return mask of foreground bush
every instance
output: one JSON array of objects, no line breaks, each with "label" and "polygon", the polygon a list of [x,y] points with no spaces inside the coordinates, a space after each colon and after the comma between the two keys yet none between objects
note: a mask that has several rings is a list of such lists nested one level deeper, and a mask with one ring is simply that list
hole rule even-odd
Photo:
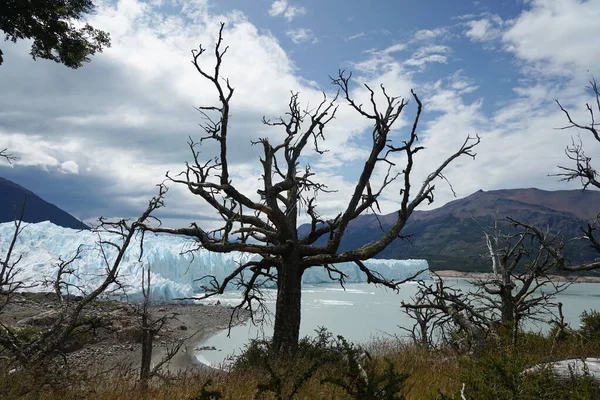
[{"label": "foreground bush", "polygon": [[517,348],[505,347],[490,339],[478,357],[471,355],[458,355],[448,346],[431,350],[396,340],[380,340],[361,348],[322,329],[315,337],[303,339],[297,357],[284,359],[275,357],[268,342],[253,341],[228,371],[192,371],[151,381],[147,391],[140,390],[135,372],[125,367],[94,376],[75,373],[48,375],[48,371],[20,371],[10,374],[3,370],[0,382],[0,399],[122,399],[126,400],[157,399],[207,400],[212,399],[432,399],[440,400],[469,399],[583,399],[600,398],[600,385],[589,376],[572,376],[568,379],[560,379],[548,370],[524,374],[524,370],[538,364],[562,359],[600,356],[600,341],[592,339],[581,340],[582,333],[578,329],[555,344],[552,335],[520,332]]}]

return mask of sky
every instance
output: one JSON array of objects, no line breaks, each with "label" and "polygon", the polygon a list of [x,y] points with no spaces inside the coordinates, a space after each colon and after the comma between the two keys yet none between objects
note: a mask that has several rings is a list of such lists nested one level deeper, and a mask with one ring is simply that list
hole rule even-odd
[{"label": "sky", "polygon": [[[478,190],[532,187],[548,190],[581,188],[580,182],[564,183],[554,176],[558,165],[569,165],[563,150],[579,133],[574,130],[559,130],[568,123],[555,102],[557,98],[582,124],[590,123],[584,105],[594,99],[587,86],[592,74],[600,75],[600,48],[595,41],[600,35],[600,0],[492,0],[484,1],[406,0],[361,2],[350,0],[105,0],[96,2],[96,13],[87,17],[88,23],[111,34],[112,46],[75,71],[50,61],[30,59],[28,40],[1,43],[5,62],[0,68],[0,148],[9,148],[19,159],[15,164],[0,163],[0,176],[16,182],[87,223],[101,216],[111,218],[136,217],[143,211],[167,171],[178,174],[192,158],[186,140],[201,138],[202,117],[193,107],[216,104],[215,88],[201,78],[191,63],[191,50],[201,46],[213,50],[220,22],[225,22],[224,44],[230,47],[223,61],[223,74],[236,89],[231,104],[229,159],[234,185],[255,199],[260,182],[259,148],[250,142],[262,137],[281,138],[282,130],[262,124],[261,117],[274,118],[285,114],[291,91],[299,93],[300,103],[309,108],[336,94],[330,79],[341,69],[353,72],[351,92],[358,102],[367,101],[365,83],[377,88],[382,83],[390,94],[411,100],[391,135],[397,145],[408,135],[416,109],[409,92],[413,88],[425,105],[418,136],[425,149],[416,156],[413,182],[419,183],[472,134],[482,137],[475,160],[466,157],[452,164],[445,174],[459,199]],[[336,118],[325,128],[324,155],[308,154],[304,161],[310,164],[318,179],[335,192],[318,196],[320,215],[332,217],[344,208],[369,151],[370,123],[341,100]],[[159,214],[168,226],[184,227],[193,222],[216,228],[216,215],[182,186],[171,183],[165,207]],[[438,207],[455,198],[447,182],[437,180],[434,203],[421,209]],[[391,184],[380,202],[383,213],[397,210],[400,186]],[[584,134],[580,135],[587,153],[594,157],[600,150],[600,146]],[[215,146],[205,142],[200,155],[208,160],[216,155]],[[208,51],[200,60],[209,69],[215,63]],[[374,178],[382,178],[385,170],[379,167]]]}]

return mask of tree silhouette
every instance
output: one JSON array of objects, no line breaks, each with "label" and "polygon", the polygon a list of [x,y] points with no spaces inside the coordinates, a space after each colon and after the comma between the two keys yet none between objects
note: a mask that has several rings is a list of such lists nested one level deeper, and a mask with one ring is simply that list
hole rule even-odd
[{"label": "tree silhouette", "polygon": [[[297,92],[291,95],[286,116],[273,120],[263,118],[263,124],[286,131],[285,139],[277,144],[263,137],[252,144],[262,146],[262,184],[258,190],[259,200],[254,200],[236,188],[230,175],[228,145],[230,102],[234,92],[229,80],[221,77],[221,66],[228,48],[223,46],[223,23],[221,25],[214,52],[216,61],[213,72],[201,67],[198,60],[207,50],[201,47],[193,53],[193,64],[202,77],[211,82],[218,95],[219,105],[197,108],[207,122],[203,125],[206,135],[199,140],[215,140],[219,145],[219,156],[202,162],[197,143],[190,139],[189,145],[194,159],[182,173],[174,177],[166,175],[173,182],[185,186],[194,194],[213,207],[223,220],[223,227],[208,232],[195,223],[186,228],[145,227],[150,231],[184,235],[197,238],[201,247],[214,252],[245,252],[261,255],[261,259],[241,264],[221,282],[213,277],[205,277],[203,298],[223,293],[228,285],[236,285],[243,293],[243,299],[238,306],[253,310],[262,305],[262,289],[269,281],[278,283],[272,348],[279,354],[294,354],[298,343],[301,314],[301,281],[305,270],[318,266],[325,268],[332,279],[342,282],[345,276],[335,265],[353,261],[366,276],[367,281],[394,289],[403,282],[389,280],[367,267],[363,261],[374,257],[396,239],[404,237],[402,231],[412,212],[425,201],[432,202],[434,198],[434,179],[443,178],[443,170],[454,160],[464,155],[474,157],[473,149],[480,141],[479,137],[467,137],[460,148],[433,170],[415,190],[411,179],[417,154],[425,148],[417,145],[417,129],[423,106],[416,94],[411,92],[418,108],[407,140],[398,145],[392,144],[389,134],[408,102],[388,94],[382,84],[380,91],[385,100],[382,106],[375,101],[375,91],[365,84],[370,96],[370,105],[364,106],[353,99],[350,92],[351,75],[341,71],[332,81],[339,91],[331,100],[324,94],[323,99],[314,110],[302,110]],[[338,98],[342,99],[354,110],[372,123],[370,152],[343,212],[332,218],[323,218],[318,211],[316,194],[328,190],[325,182],[319,182],[309,165],[301,166],[301,157],[310,143],[320,155],[326,126],[336,116]],[[340,244],[350,222],[367,211],[376,207],[384,189],[398,178],[404,183],[398,200],[397,219],[379,239],[360,248],[339,252]],[[298,218],[302,208],[310,220],[310,231],[302,237],[298,231]],[[395,164],[389,158],[394,153],[402,153],[406,161],[400,173],[392,173]],[[378,183],[373,175],[378,164],[387,165],[387,173]],[[328,239],[321,247],[315,243],[323,236]]]},{"label": "tree silhouette", "polygon": [[[4,32],[6,40],[14,42],[23,39],[33,39],[30,55],[35,59],[39,58],[52,60],[74,69],[82,66],[84,62],[90,61],[90,56],[110,46],[110,39],[108,33],[98,30],[87,24],[81,27],[76,27],[76,23],[80,21],[84,14],[94,13],[95,6],[91,0],[3,0],[0,4],[0,30]],[[2,52],[0,49],[0,66],[3,62]]]}]

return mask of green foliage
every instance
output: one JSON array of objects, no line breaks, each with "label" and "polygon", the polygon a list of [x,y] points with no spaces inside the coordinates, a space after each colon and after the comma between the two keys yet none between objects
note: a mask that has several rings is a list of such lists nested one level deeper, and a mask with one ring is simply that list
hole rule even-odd
[{"label": "green foliage", "polygon": [[38,338],[41,333],[41,330],[35,327],[26,326],[24,327],[13,327],[11,330],[18,340],[26,343],[31,342]]},{"label": "green foliage", "polygon": [[581,323],[579,331],[584,338],[591,340],[600,340],[600,313],[594,310],[584,311],[580,316]]},{"label": "green foliage", "polygon": [[333,339],[333,335],[326,329],[322,327],[316,330],[317,336],[302,338],[299,342],[298,351],[293,359],[279,358],[271,348],[271,342],[267,340],[253,340],[246,347],[244,351],[235,361],[232,371],[237,372],[258,370],[263,372],[268,376],[268,380],[257,384],[258,394],[269,392],[273,393],[278,400],[295,398],[301,389],[314,375],[324,365],[340,363],[343,358],[342,354],[339,350],[339,344]]},{"label": "green foliage", "polygon": [[[340,362],[342,358],[341,349],[331,333],[325,328],[319,327],[316,331],[316,337],[304,337],[299,341],[298,350],[294,359],[301,360],[309,360],[314,363],[315,362],[321,365],[329,363]],[[267,340],[252,339],[246,346],[241,355],[237,357],[233,365],[232,370],[236,372],[249,371],[258,368],[264,368],[265,364],[270,364],[278,361],[274,353],[271,348],[271,342]]]},{"label": "green foliage", "polygon": [[[23,39],[33,39],[30,55],[35,59],[39,58],[51,60],[71,68],[79,68],[86,62],[90,61],[90,56],[110,46],[110,38],[108,33],[98,30],[87,24],[79,28],[75,27],[75,22],[82,20],[83,16],[94,12],[95,7],[92,0],[45,0],[41,1],[27,0],[3,0],[0,4],[0,30],[5,33],[5,40],[17,41]],[[0,65],[3,61],[2,54],[0,50]]]},{"label": "green foliage", "polygon": [[[377,364],[368,359],[361,360],[361,353],[358,348],[346,341],[341,335],[337,337],[342,346],[346,355],[347,365],[343,378],[329,376],[321,380],[321,383],[329,383],[341,387],[347,394],[353,398],[363,400],[400,400],[405,399],[404,395],[398,393],[403,391],[405,382],[409,375],[398,373],[393,363],[389,360],[385,359],[385,366],[382,372],[379,370]],[[367,368],[364,368],[361,362],[365,364]]]},{"label": "green foliage", "polygon": [[199,394],[191,399],[192,400],[216,400],[221,399],[223,398],[223,394],[218,390],[211,390],[207,388],[213,384],[212,379],[208,379],[203,385]]},{"label": "green foliage", "polygon": [[[497,351],[488,351],[478,358],[466,358],[462,360],[463,368],[458,379],[465,384],[464,395],[466,399],[488,400],[511,400],[518,399],[522,400],[553,399],[559,400],[600,398],[600,386],[591,379],[589,375],[579,376],[571,375],[571,379],[562,380],[549,368],[542,368],[538,371],[524,372],[531,365],[530,356],[524,348],[513,352]],[[437,399],[448,399],[449,397],[445,395]],[[460,395],[456,394],[453,398],[460,399]]]},{"label": "green foliage", "polygon": [[358,399],[391,400],[404,399],[401,393],[408,375],[398,373],[395,366],[390,360],[374,361],[357,347],[347,341],[341,336],[334,338],[330,332],[323,328],[319,328],[315,337],[308,337],[300,340],[297,354],[292,358],[277,358],[270,348],[270,341],[255,340],[248,345],[243,353],[236,361],[232,369],[233,373],[260,370],[268,379],[257,384],[258,394],[272,392],[278,400],[295,398],[300,392],[301,388],[317,374],[326,372],[327,376],[319,380],[320,384],[328,383],[341,388],[351,397]]}]

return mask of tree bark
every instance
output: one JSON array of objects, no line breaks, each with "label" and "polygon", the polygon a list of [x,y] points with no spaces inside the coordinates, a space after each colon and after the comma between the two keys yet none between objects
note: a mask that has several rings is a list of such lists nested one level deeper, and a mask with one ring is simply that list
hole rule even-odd
[{"label": "tree bark", "polygon": [[500,292],[501,302],[501,324],[505,326],[512,326],[514,321],[515,313],[514,315],[515,308],[514,301],[512,297],[512,289],[509,287],[503,287]]},{"label": "tree bark", "polygon": [[151,361],[153,350],[153,346],[154,332],[148,321],[148,313],[145,305],[142,317],[142,330],[141,337],[142,355],[140,375],[140,381],[142,390],[146,390],[148,386],[148,382],[151,374]]},{"label": "tree bark", "polygon": [[278,288],[273,339],[272,343],[274,352],[279,355],[286,355],[291,356],[295,354],[298,346],[301,317],[301,282],[303,271],[300,257],[292,255],[284,257],[283,264],[278,270]]}]

